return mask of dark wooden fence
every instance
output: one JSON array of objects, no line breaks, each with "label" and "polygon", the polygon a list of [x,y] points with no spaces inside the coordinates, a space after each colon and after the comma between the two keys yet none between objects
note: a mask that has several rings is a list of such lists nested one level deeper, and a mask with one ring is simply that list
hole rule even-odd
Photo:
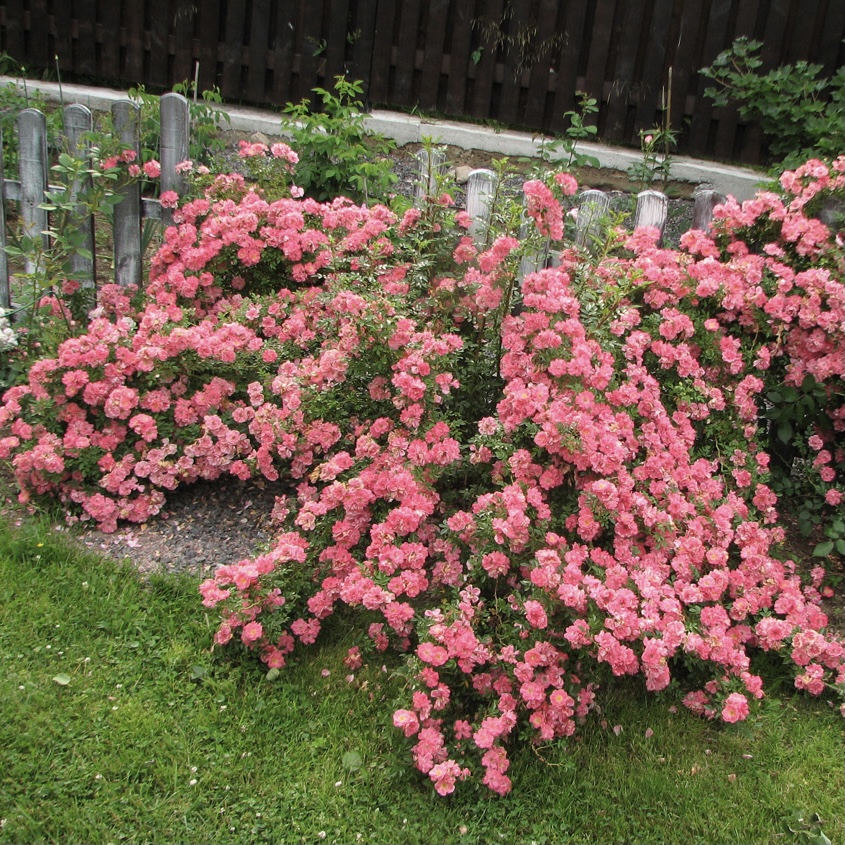
[{"label": "dark wooden fence", "polygon": [[763,41],[766,69],[804,59],[822,64],[828,76],[845,63],[845,0],[105,0],[0,0],[0,49],[29,70],[56,76],[56,64],[67,80],[143,84],[158,93],[176,83],[197,78],[200,91],[217,85],[228,101],[275,107],[307,97],[315,86],[329,87],[339,73],[364,81],[369,105],[500,122],[518,128],[554,133],[567,127],[563,113],[576,107],[576,91],[586,91],[599,102],[599,139],[635,145],[640,131],[658,122],[662,98],[672,68],[671,111],[673,125],[680,135],[679,152],[756,163],[762,155],[759,130],[741,123],[733,109],[714,109],[702,93],[708,82],[697,72],[742,34]]}]

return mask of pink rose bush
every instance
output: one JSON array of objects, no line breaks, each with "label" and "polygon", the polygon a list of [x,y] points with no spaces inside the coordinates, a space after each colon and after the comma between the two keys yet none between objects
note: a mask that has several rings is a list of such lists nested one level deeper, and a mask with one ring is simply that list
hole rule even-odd
[{"label": "pink rose bush", "polygon": [[[602,686],[615,676],[638,676],[652,692],[686,678],[685,704],[697,714],[731,723],[746,719],[765,694],[756,656],[774,652],[792,669],[796,687],[815,695],[842,685],[844,648],[820,606],[823,568],[805,580],[785,553],[771,477],[764,395],[775,383],[800,384],[810,374],[823,393],[822,411],[799,434],[812,461],[805,467],[831,507],[843,496],[844,252],[828,228],[805,215],[817,197],[845,186],[845,158],[830,168],[814,161],[782,179],[782,191],[719,207],[712,232],[687,233],[680,250],[660,249],[654,232],[614,233],[614,248],[597,264],[562,241],[571,176],[526,184],[527,210],[538,230],[522,238],[494,230],[482,244],[465,235],[466,220],[438,198],[409,213],[293,198],[268,199],[235,176],[216,176],[204,194],[177,209],[144,292],[106,289],[86,331],[31,368],[27,382],[8,390],[0,407],[0,458],[10,459],[23,499],[51,494],[105,530],[152,517],[177,485],[229,475],[291,481],[289,495],[277,499],[278,537],[263,555],[223,565],[200,588],[203,604],[221,613],[215,644],[236,644],[278,670],[297,647],[314,642],[330,615],[343,607],[359,614],[361,637],[348,662],[359,667],[363,654],[396,650],[405,656],[409,697],[391,716],[417,767],[443,796],[470,778],[503,795],[511,789],[508,751],[527,730],[539,743],[573,735],[597,704]],[[517,279],[521,257],[551,236],[561,250],[554,266]]]}]

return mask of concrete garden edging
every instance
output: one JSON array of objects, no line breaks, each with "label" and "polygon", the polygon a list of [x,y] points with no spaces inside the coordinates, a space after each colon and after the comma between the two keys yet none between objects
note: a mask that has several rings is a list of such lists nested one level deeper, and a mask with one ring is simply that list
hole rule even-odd
[{"label": "concrete garden edging", "polygon": [[[367,126],[373,131],[392,139],[400,146],[410,143],[421,143],[428,137],[438,143],[510,157],[539,157],[542,139],[531,133],[503,130],[446,120],[438,120],[377,109],[366,115]],[[767,176],[761,171],[681,156],[672,156],[672,179],[733,196],[741,201],[752,197]],[[109,110],[115,101],[128,98],[125,91],[98,87],[27,80],[27,88],[38,91],[51,100],[82,104],[93,110]],[[234,131],[259,132],[268,135],[283,135],[279,113],[254,108],[224,104],[218,107],[229,115],[232,123],[227,128]],[[587,142],[577,144],[579,151],[597,158],[602,168],[626,172],[630,165],[641,161],[641,154],[634,150]],[[24,85],[19,78],[0,76],[0,84],[17,84],[22,91]]]}]

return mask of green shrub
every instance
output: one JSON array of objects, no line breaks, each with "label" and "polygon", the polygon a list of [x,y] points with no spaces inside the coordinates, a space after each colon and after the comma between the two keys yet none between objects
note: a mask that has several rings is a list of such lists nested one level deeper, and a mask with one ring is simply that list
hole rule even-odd
[{"label": "green shrub", "polygon": [[569,119],[569,125],[564,132],[564,137],[558,138],[544,145],[540,153],[543,162],[553,167],[569,170],[574,168],[599,167],[600,163],[597,158],[576,149],[579,142],[594,139],[598,131],[598,126],[585,124],[585,120],[599,111],[597,101],[584,92],[576,92],[578,99],[578,109],[564,113],[564,117]]},{"label": "green shrub", "polygon": [[397,148],[394,142],[368,130],[364,122],[363,104],[357,99],[363,92],[363,83],[338,76],[335,81],[335,93],[319,88],[312,89],[322,102],[322,111],[315,111],[309,100],[303,99],[299,104],[287,103],[281,125],[291,136],[300,159],[295,172],[295,180],[308,196],[322,202],[338,196],[347,196],[355,202],[387,201],[397,180],[389,156]]},{"label": "green shrub", "polygon": [[776,68],[764,74],[760,70],[763,62],[759,55],[763,43],[742,37],[735,40],[732,46],[718,55],[711,65],[699,71],[717,84],[705,89],[705,93],[719,108],[734,102],[738,107],[741,118],[758,124],[764,133],[772,161],[779,162],[778,170],[795,166],[810,158],[832,160],[841,154],[845,121],[845,68],[839,68],[833,78],[820,77],[823,66],[802,61]]}]

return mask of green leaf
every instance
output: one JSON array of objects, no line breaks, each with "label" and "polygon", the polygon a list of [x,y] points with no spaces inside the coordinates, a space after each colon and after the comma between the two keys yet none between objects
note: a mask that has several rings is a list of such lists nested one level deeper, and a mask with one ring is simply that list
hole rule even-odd
[{"label": "green leaf", "polygon": [[787,420],[782,420],[777,427],[777,434],[782,443],[788,443],[792,441],[793,429],[791,422]]},{"label": "green leaf", "polygon": [[830,554],[834,547],[834,540],[828,540],[817,545],[813,552],[813,557],[825,557]]},{"label": "green leaf", "polygon": [[281,674],[279,668],[272,668],[267,671],[265,677],[267,681],[272,682],[276,680]]},{"label": "green leaf", "polygon": [[354,772],[359,770],[363,763],[361,755],[355,751],[349,751],[343,754],[342,761],[341,760],[343,766],[347,771]]},{"label": "green leaf", "polygon": [[66,686],[70,684],[71,678],[66,674],[63,673],[55,675],[52,679],[55,683],[61,686]]},{"label": "green leaf", "polygon": [[839,555],[845,556],[845,539],[840,538],[835,541],[834,546],[836,550]]}]

